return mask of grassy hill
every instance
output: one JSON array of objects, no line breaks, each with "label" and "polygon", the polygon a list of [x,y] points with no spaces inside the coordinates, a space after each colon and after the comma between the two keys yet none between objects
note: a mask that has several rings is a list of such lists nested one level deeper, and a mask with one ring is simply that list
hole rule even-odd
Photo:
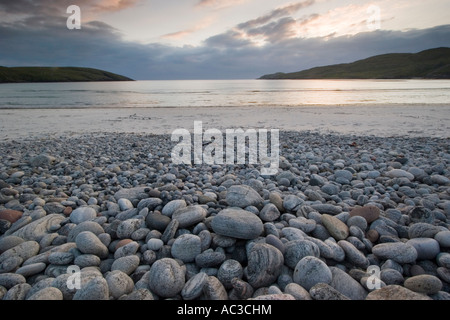
[{"label": "grassy hill", "polygon": [[74,82],[97,81],[133,81],[132,79],[106,71],[89,68],[67,67],[14,67],[10,68],[6,67],[0,67],[0,83],[40,82]]},{"label": "grassy hill", "polygon": [[262,76],[260,79],[409,79],[414,78],[437,79],[450,79],[450,48],[442,47],[423,51],[415,54],[407,53],[396,53],[379,55],[351,63],[318,67],[302,71],[290,73],[277,73]]}]

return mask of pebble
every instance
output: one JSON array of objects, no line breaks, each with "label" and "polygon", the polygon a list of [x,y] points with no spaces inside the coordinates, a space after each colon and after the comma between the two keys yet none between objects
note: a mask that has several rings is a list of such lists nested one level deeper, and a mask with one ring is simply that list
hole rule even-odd
[{"label": "pebble", "polygon": [[274,204],[270,203],[269,203],[264,206],[259,215],[260,219],[266,222],[270,222],[274,221],[279,218],[280,214],[280,213],[278,209]]},{"label": "pebble", "polygon": [[0,255],[0,264],[4,263],[6,260],[12,257],[18,257],[25,261],[30,258],[38,254],[40,248],[39,244],[35,241],[25,241],[7,250]]},{"label": "pebble", "polygon": [[[450,246],[450,231],[441,231],[437,233],[436,233],[434,237],[435,240],[439,242],[440,247],[445,248],[449,248]],[[0,251],[1,253],[1,249]]]},{"label": "pebble", "polygon": [[221,211],[212,219],[211,226],[214,232],[221,235],[241,239],[246,239],[250,240],[255,238],[262,234],[264,228],[261,219],[253,213],[242,209],[234,208],[229,208]]},{"label": "pebble", "polygon": [[265,243],[258,243],[253,246],[248,255],[248,264],[245,271],[248,282],[254,289],[270,285],[277,279],[281,272],[281,269],[284,263],[284,258],[281,252],[277,248]]},{"label": "pebble", "polygon": [[121,211],[124,211],[129,210],[134,208],[134,207],[131,201],[127,199],[124,198],[120,198],[117,202]]},{"label": "pebble", "polygon": [[388,268],[381,270],[379,277],[381,281],[385,283],[387,285],[403,285],[404,281],[404,278],[402,274],[397,270],[389,268]]},{"label": "pebble", "polygon": [[438,254],[436,258],[436,263],[437,261],[438,266],[444,267],[448,269],[450,269],[450,253],[444,252],[442,252]]},{"label": "pebble", "polygon": [[25,298],[27,294],[31,288],[31,285],[27,283],[22,283],[16,285],[9,289],[5,295],[4,294],[3,300],[25,300]]},{"label": "pebble", "polygon": [[83,254],[76,256],[73,263],[81,268],[83,268],[93,266],[99,266],[101,262],[100,258],[97,256],[93,254]]},{"label": "pebble", "polygon": [[237,207],[244,208],[248,206],[253,206],[258,207],[262,206],[263,200],[261,196],[252,188],[250,186],[242,185],[233,185],[228,189],[226,197],[227,204],[231,207]]},{"label": "pebble", "polygon": [[189,227],[203,221],[206,217],[207,213],[205,209],[201,206],[195,205],[196,206],[191,206],[184,208],[178,209],[177,211],[173,213],[172,218],[173,220],[177,220],[179,223],[179,228],[184,228]]},{"label": "pebble", "polygon": [[132,279],[125,273],[119,270],[115,270],[110,272],[106,275],[105,279],[107,283],[109,291],[109,295],[115,299],[117,299],[124,295],[126,295],[132,292],[134,288],[134,283]]},{"label": "pebble", "polygon": [[29,264],[25,266],[23,266],[15,271],[16,274],[20,274],[24,276],[24,277],[28,277],[39,273],[43,271],[48,266],[44,263],[40,262],[41,263],[37,263]]},{"label": "pebble", "polygon": [[376,290],[370,292],[365,300],[432,300],[431,298],[423,294],[418,293],[408,289],[399,285],[389,285]]},{"label": "pebble", "polygon": [[182,209],[187,207],[186,201],[182,199],[177,199],[179,200],[173,200],[167,203],[163,208],[161,212],[164,215],[170,217],[172,217],[173,213],[179,209]]},{"label": "pebble", "polygon": [[413,223],[417,223],[421,222],[429,224],[432,224],[435,218],[431,210],[424,207],[415,207],[411,209],[408,213],[408,215],[410,219]]},{"label": "pebble", "polygon": [[102,276],[96,276],[75,292],[73,296],[73,300],[93,300],[97,301],[102,300],[109,300],[109,290],[107,282]]},{"label": "pebble", "polygon": [[63,300],[63,296],[62,292],[58,289],[53,287],[47,287],[38,291],[26,299],[29,300],[41,300],[48,301],[55,300],[53,301]]},{"label": "pebble", "polygon": [[14,273],[3,273],[1,274],[0,275],[0,286],[7,288],[5,289],[9,289],[17,285],[26,282],[26,278],[22,275]]},{"label": "pebble", "polygon": [[339,301],[346,300],[350,300],[350,298],[349,298],[328,284],[324,283],[319,283],[315,285],[309,290],[309,292],[311,296],[314,300]]},{"label": "pebble", "polygon": [[338,245],[343,249],[345,253],[345,257],[349,263],[350,262],[353,265],[360,268],[366,269],[369,265],[370,263],[366,256],[351,243],[348,241],[344,240],[340,240],[339,242],[338,240]]},{"label": "pebble", "polygon": [[330,234],[332,236],[337,240],[342,240],[346,239],[349,235],[349,229],[347,225],[343,222],[337,218],[333,216],[327,214],[323,214],[321,218],[321,222],[326,228]]},{"label": "pebble", "polygon": [[164,243],[161,239],[153,238],[151,240],[150,238],[148,242],[147,243],[147,248],[154,251],[157,251],[163,247]]},{"label": "pebble", "polygon": [[418,222],[420,223],[416,223],[412,224],[409,228],[408,233],[410,239],[415,238],[434,238],[434,237],[438,232],[442,231],[439,227],[426,223]]},{"label": "pebble", "polygon": [[217,277],[222,284],[224,285],[225,289],[231,289],[233,286],[231,281],[235,278],[241,279],[243,276],[243,268],[241,264],[237,261],[232,259],[227,259],[229,260],[224,261],[219,268],[217,275]]},{"label": "pebble", "polygon": [[393,169],[387,172],[386,171],[386,176],[390,177],[391,178],[406,178],[411,181],[414,180],[414,175],[404,170],[400,169]]},{"label": "pebble", "polygon": [[[36,220],[28,223],[13,233],[12,235],[19,237],[25,240],[32,240],[39,241],[45,235],[51,232],[60,227],[60,223],[66,218],[59,214],[51,214]],[[15,223],[17,223],[21,220],[19,220]],[[25,216],[21,219],[26,218]]]},{"label": "pebble", "polygon": [[111,266],[111,271],[118,270],[123,272],[128,275],[132,274],[137,268],[139,265],[140,260],[138,256],[136,255],[127,255],[129,256],[124,256],[119,258],[115,260],[114,261]]},{"label": "pebble", "polygon": [[430,238],[414,238],[407,241],[406,244],[408,244],[412,246],[416,249],[417,253],[417,259],[420,260],[431,260],[435,258],[440,252],[440,247],[439,242],[434,239]]},{"label": "pebble", "polygon": [[84,207],[80,207],[74,210],[70,215],[70,219],[73,223],[77,224],[96,218],[97,214],[95,210],[91,207],[85,206]]},{"label": "pebble", "polygon": [[174,259],[170,258],[164,258],[159,260],[158,260],[152,265],[148,275],[149,287],[151,291],[155,293],[159,296],[163,298],[168,298],[173,297],[180,293],[185,285],[185,271],[181,267]]},{"label": "pebble", "polygon": [[199,236],[190,234],[184,234],[177,237],[171,247],[171,253],[174,259],[178,259],[186,263],[193,262],[196,256],[201,253],[201,240]]},{"label": "pebble", "polygon": [[384,243],[375,245],[372,249],[373,254],[380,259],[386,260],[391,259],[401,264],[409,263],[413,263],[417,258],[417,252],[415,248],[411,245],[405,243],[397,242],[393,242],[391,243]]},{"label": "pebble", "polygon": [[309,291],[313,286],[319,283],[323,283],[330,284],[332,280],[332,274],[330,269],[323,261],[316,257],[311,256],[307,256],[300,260],[296,266],[294,271],[293,278],[294,282],[298,284],[304,288]]},{"label": "pebble", "polygon": [[332,278],[330,282],[325,282],[328,284],[339,292],[352,300],[363,300],[367,297],[367,292],[363,286],[359,282],[353,278],[347,273],[340,269],[336,267],[328,267],[332,275]]},{"label": "pebble", "polygon": [[404,287],[413,291],[420,293],[426,294],[428,295],[437,293],[441,290],[443,285],[440,279],[432,275],[426,274],[422,274],[424,275],[419,275],[411,277],[405,280]]},{"label": "pebble", "polygon": [[4,210],[0,210],[0,220],[5,220],[11,222],[9,223],[13,223],[15,222],[21,218],[23,214],[23,212],[17,210],[5,209]]},{"label": "pebble", "polygon": [[23,243],[25,241],[21,238],[16,236],[5,236],[1,238],[0,239],[0,254],[14,247],[19,244]]},{"label": "pebble", "polygon": [[89,231],[83,231],[78,234],[75,239],[76,244],[78,249],[83,253],[88,254],[93,254],[98,256],[101,258],[106,258],[109,252],[108,249],[100,240],[95,234]]},{"label": "pebble", "polygon": [[203,289],[203,293],[206,300],[214,301],[215,300],[228,300],[228,295],[226,290],[222,283],[221,283],[217,277],[213,276],[208,276],[204,285]]},{"label": "pebble", "polygon": [[187,281],[184,286],[181,292],[181,296],[182,296],[184,300],[194,300],[198,298],[202,295],[203,291],[203,289],[208,278],[207,274],[203,272],[199,272],[194,276]]},{"label": "pebble", "polygon": [[367,223],[369,224],[378,219],[380,215],[380,211],[378,207],[370,205],[366,205],[368,206],[361,207],[357,207],[353,208],[350,212],[350,217],[360,216],[366,219]]},{"label": "pebble", "polygon": [[319,257],[320,253],[319,247],[313,242],[306,240],[294,240],[288,242],[285,244],[284,263],[291,268],[294,269],[299,261],[305,257],[310,256]]}]

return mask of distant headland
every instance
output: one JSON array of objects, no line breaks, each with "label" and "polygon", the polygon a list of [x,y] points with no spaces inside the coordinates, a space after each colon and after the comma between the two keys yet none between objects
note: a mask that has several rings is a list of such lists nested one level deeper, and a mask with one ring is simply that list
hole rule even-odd
[{"label": "distant headland", "polygon": [[0,83],[5,83],[50,82],[81,82],[104,81],[135,81],[127,77],[98,69],[74,67],[0,67]]},{"label": "distant headland", "polygon": [[411,79],[415,78],[428,79],[450,79],[450,48],[444,47],[426,50],[416,53],[395,53],[379,55],[351,63],[323,66],[297,72],[289,73],[281,73],[267,74],[258,79]]}]

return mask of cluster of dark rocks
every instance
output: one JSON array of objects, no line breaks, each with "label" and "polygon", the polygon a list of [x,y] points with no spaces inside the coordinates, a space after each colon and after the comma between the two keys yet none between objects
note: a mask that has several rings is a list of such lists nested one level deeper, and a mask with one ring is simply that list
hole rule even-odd
[{"label": "cluster of dark rocks", "polygon": [[47,139],[32,139],[0,143],[0,298],[5,300],[168,299],[196,300],[253,299],[344,300],[425,299],[450,300],[450,156],[448,139],[360,137],[281,132],[280,171],[274,176],[262,176],[258,165],[173,165],[170,153],[174,145],[169,136],[126,134],[95,134]]}]

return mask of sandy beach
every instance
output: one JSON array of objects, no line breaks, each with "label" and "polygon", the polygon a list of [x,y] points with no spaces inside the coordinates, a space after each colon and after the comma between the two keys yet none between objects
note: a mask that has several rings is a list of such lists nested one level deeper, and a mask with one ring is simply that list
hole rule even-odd
[{"label": "sandy beach", "polygon": [[202,121],[205,129],[215,128],[222,130],[229,128],[257,128],[278,129],[282,131],[311,131],[321,133],[330,133],[387,137],[393,136],[428,137],[437,137],[446,138],[450,137],[450,105],[434,105],[430,106],[412,105],[388,106],[343,106],[279,107],[272,108],[247,106],[243,107],[136,108],[42,109],[4,109],[0,118],[0,140],[6,141],[19,138],[44,136],[48,137],[60,135],[97,132],[165,134],[170,134],[176,129],[183,128],[192,132],[194,121]]}]

